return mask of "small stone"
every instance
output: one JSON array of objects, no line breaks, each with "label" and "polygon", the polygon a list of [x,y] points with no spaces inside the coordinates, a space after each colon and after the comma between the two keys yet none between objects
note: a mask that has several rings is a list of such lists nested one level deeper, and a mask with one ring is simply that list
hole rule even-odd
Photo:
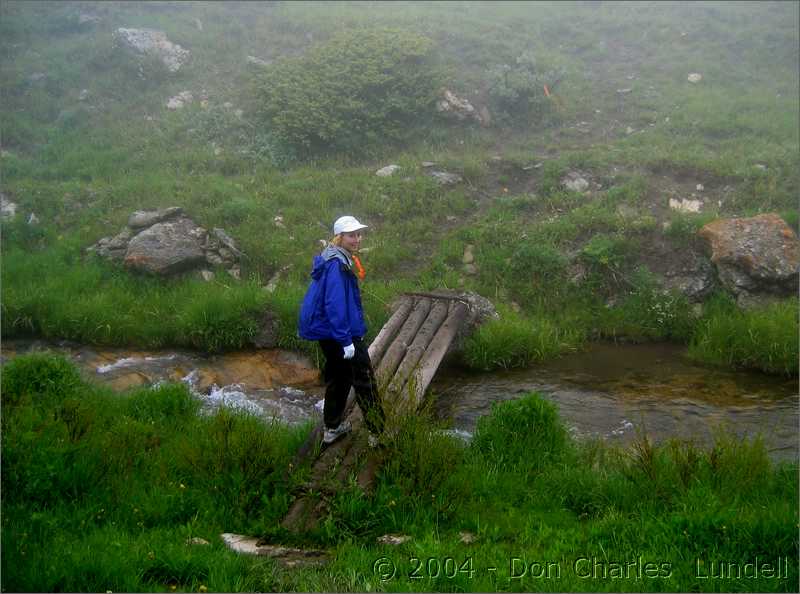
[{"label": "small stone", "polygon": [[378,544],[384,544],[393,546],[397,546],[405,543],[411,540],[411,537],[406,535],[386,534],[376,539]]},{"label": "small stone", "polygon": [[181,109],[187,104],[193,102],[193,94],[189,91],[183,91],[177,95],[172,97],[168,100],[166,105],[168,109],[173,110]]},{"label": "small stone", "polygon": [[266,67],[270,65],[270,62],[254,56],[247,56],[246,60],[248,64],[250,64],[262,67]]},{"label": "small stone", "polygon": [[284,221],[283,217],[279,215],[273,218],[273,222],[275,226],[281,228],[285,228]]},{"label": "small stone", "polygon": [[589,182],[576,172],[569,172],[561,181],[562,185],[567,189],[576,192],[582,192],[587,190],[589,186]]},{"label": "small stone", "polygon": [[[471,532],[463,531],[459,531],[460,542],[467,544],[471,544],[477,541],[477,536]],[[512,304],[512,306],[516,304]]]},{"label": "small stone", "polygon": [[704,185],[702,184],[697,184],[696,186],[696,190],[701,192],[704,191]]},{"label": "small stone", "polygon": [[201,269],[200,274],[204,281],[209,282],[210,282],[214,279],[214,275],[213,271],[207,270],[202,270]]},{"label": "small stone", "polygon": [[202,538],[198,537],[194,537],[192,538],[187,540],[187,544],[192,545],[210,545],[210,542]]},{"label": "small stone", "polygon": [[464,252],[462,259],[462,264],[470,264],[474,263],[474,256],[472,251],[473,249],[473,245],[467,245]]},{"label": "small stone", "polygon": [[669,201],[669,207],[673,210],[686,213],[699,213],[703,203],[699,200],[692,200],[684,199],[678,200],[670,198]]},{"label": "small stone", "polygon": [[89,94],[89,90],[87,89],[82,89],[80,92],[79,97],[79,101],[84,101],[88,98]]},{"label": "small stone", "polygon": [[12,219],[15,217],[16,213],[18,207],[17,204],[7,199],[6,195],[0,192],[0,216],[4,219]]},{"label": "small stone", "polygon": [[632,88],[624,88],[620,89],[616,89],[618,90],[616,92],[621,95],[628,94],[632,92]]},{"label": "small stone", "polygon": [[440,171],[433,171],[430,175],[441,185],[449,185],[458,183],[462,181],[462,177],[457,174]]},{"label": "small stone", "polygon": [[626,129],[626,134],[629,135],[634,133],[636,131],[630,126],[629,125]]},{"label": "small stone", "polygon": [[382,177],[386,177],[391,176],[401,168],[398,165],[390,164],[376,171],[375,175]]},{"label": "small stone", "polygon": [[233,267],[227,270],[228,274],[237,280],[241,280],[241,275],[240,268],[238,267]]},{"label": "small stone", "polygon": [[687,78],[689,82],[693,83],[697,83],[701,81],[702,79],[702,75],[698,73],[690,73]]},{"label": "small stone", "polygon": [[755,163],[754,168],[762,171],[766,171],[767,170],[767,166],[763,164],[756,164]]}]

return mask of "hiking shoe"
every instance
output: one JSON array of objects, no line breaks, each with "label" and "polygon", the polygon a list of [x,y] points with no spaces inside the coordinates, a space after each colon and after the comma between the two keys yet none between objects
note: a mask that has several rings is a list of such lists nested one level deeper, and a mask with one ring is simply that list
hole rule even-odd
[{"label": "hiking shoe", "polygon": [[350,421],[344,420],[338,427],[331,429],[326,427],[322,440],[324,444],[330,444],[351,431],[352,427]]}]

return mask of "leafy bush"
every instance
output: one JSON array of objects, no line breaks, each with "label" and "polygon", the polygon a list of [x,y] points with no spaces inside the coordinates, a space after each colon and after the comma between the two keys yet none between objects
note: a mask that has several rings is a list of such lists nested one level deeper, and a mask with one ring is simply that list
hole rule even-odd
[{"label": "leafy bush", "polygon": [[619,305],[601,312],[598,323],[603,334],[614,335],[620,334],[634,340],[649,339],[670,339],[684,341],[688,340],[694,328],[694,322],[691,312],[691,305],[684,295],[671,291],[666,291],[660,287],[656,278],[646,267],[639,267],[628,281],[632,288]]},{"label": "leafy bush", "polygon": [[566,282],[567,259],[562,252],[550,245],[536,241],[524,241],[515,251],[508,266],[507,282],[514,296],[523,302],[530,303],[535,302],[543,304],[548,300],[560,294],[568,287]]},{"label": "leafy bush", "polygon": [[512,64],[503,64],[491,70],[489,74],[490,92],[490,103],[493,109],[492,113],[502,122],[507,123],[541,121],[550,108],[551,101],[544,89],[546,85],[554,85],[564,74],[559,68],[546,70],[540,67],[532,52],[528,51],[517,57]]},{"label": "leafy bush", "polygon": [[593,267],[602,269],[607,268],[616,268],[623,264],[626,256],[631,248],[623,237],[607,235],[608,234],[596,234],[586,243],[581,252],[582,259],[588,264]]},{"label": "leafy bush", "polygon": [[46,353],[35,353],[17,357],[4,366],[2,373],[2,405],[17,404],[26,396],[49,400],[55,398],[60,398],[74,391],[81,383],[80,377],[74,365],[62,357]]},{"label": "leafy bush", "polygon": [[291,147],[310,153],[320,153],[338,150],[359,152],[367,144],[375,144],[401,140],[407,137],[412,124],[422,124],[434,103],[439,84],[439,73],[432,60],[432,43],[426,38],[416,34],[395,29],[351,31],[339,34],[300,57],[282,59],[270,68],[257,85],[261,116],[278,138]]},{"label": "leafy bush", "polygon": [[517,467],[535,471],[543,470],[547,465],[562,457],[572,445],[566,430],[558,415],[555,405],[542,399],[540,395],[532,393],[520,399],[493,405],[490,416],[479,419],[476,433],[471,445],[472,449],[482,455],[487,462],[502,467]]}]

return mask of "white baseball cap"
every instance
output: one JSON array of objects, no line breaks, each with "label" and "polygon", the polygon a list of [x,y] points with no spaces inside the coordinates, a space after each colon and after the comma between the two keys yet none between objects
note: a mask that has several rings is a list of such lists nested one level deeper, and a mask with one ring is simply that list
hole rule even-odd
[{"label": "white baseball cap", "polygon": [[347,215],[349,216],[343,216],[335,221],[333,228],[334,236],[343,233],[353,232],[362,229],[367,228],[367,226],[362,224],[355,217]]}]

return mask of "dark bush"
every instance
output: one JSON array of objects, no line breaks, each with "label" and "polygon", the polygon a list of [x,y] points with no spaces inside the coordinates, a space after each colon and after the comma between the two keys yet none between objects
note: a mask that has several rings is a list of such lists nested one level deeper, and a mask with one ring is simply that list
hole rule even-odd
[{"label": "dark bush", "polygon": [[543,68],[531,52],[525,52],[516,58],[491,70],[489,74],[489,95],[492,112],[499,121],[507,126],[517,123],[534,123],[543,120],[550,112],[553,101],[545,90],[545,85],[553,85],[565,75],[561,69]]},{"label": "dark bush", "polygon": [[2,405],[16,405],[26,397],[44,401],[57,401],[72,393],[82,384],[77,368],[70,362],[63,357],[45,353],[36,353],[17,357],[5,365],[2,370]]},{"label": "dark bush", "polygon": [[363,152],[368,146],[404,140],[432,114],[440,77],[433,60],[431,40],[414,33],[392,29],[353,31],[339,34],[300,57],[288,58],[276,62],[257,84],[260,116],[273,133],[284,143],[301,154],[317,154],[341,150],[356,153]]}]

